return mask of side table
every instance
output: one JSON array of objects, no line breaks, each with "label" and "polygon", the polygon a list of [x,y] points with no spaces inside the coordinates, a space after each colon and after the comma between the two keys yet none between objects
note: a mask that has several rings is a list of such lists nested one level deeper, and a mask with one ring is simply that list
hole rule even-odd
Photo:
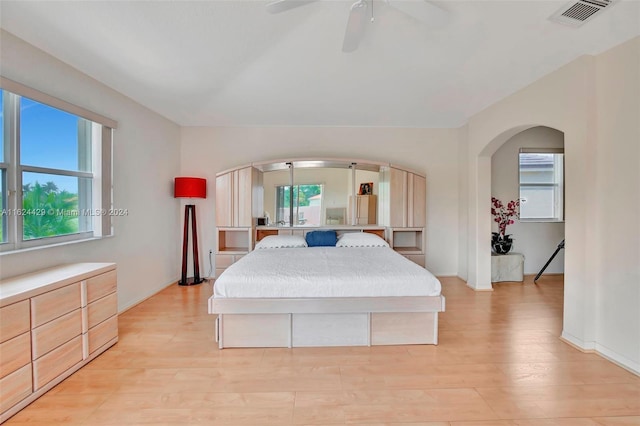
[{"label": "side table", "polygon": [[494,282],[515,281],[524,282],[524,255],[520,253],[509,253],[503,255],[492,253],[491,258],[491,281]]}]

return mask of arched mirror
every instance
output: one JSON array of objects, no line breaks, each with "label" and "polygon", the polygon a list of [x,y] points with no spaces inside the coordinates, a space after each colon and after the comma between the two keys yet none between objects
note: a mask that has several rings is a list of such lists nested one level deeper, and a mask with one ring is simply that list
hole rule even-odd
[{"label": "arched mirror", "polygon": [[253,249],[254,243],[269,235],[303,235],[317,228],[328,228],[341,232],[370,232],[386,239],[392,248],[416,263],[424,267],[424,229],[426,222],[426,181],[423,175],[390,164],[340,159],[291,159],[250,164],[218,173],[216,177],[216,224],[217,230],[216,275]]},{"label": "arched mirror", "polygon": [[378,224],[380,165],[336,160],[297,160],[291,161],[273,162],[253,165],[263,173],[264,205],[266,223],[271,226],[296,227],[300,226],[317,227],[328,225],[357,225]]}]

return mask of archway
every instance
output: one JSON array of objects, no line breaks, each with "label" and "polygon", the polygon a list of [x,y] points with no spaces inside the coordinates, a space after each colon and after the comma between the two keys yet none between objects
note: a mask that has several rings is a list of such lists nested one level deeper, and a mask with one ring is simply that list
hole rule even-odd
[{"label": "archway", "polygon": [[465,189],[467,205],[463,206],[463,218],[467,219],[466,246],[460,260],[468,267],[461,270],[470,287],[476,290],[491,290],[491,216],[489,207],[491,194],[491,156],[509,137],[534,126],[545,126],[564,132],[565,168],[565,230],[566,240],[564,289],[563,338],[584,349],[593,348],[596,334],[596,321],[592,313],[596,304],[596,279],[599,267],[598,238],[594,225],[599,223],[598,193],[592,189],[598,185],[595,171],[598,165],[598,144],[593,96],[593,58],[585,57],[494,105],[471,118],[465,130],[466,163],[462,173],[467,182]]},{"label": "archway", "polygon": [[530,123],[528,124],[518,125],[502,130],[496,135],[484,140],[489,140],[477,154],[470,153],[469,163],[470,183],[469,189],[470,193],[469,220],[468,285],[478,291],[491,291],[491,246],[490,242],[491,234],[491,217],[489,205],[491,198],[491,157],[503,144],[514,136],[526,130],[536,127],[547,127],[565,133],[559,126],[547,123]]},{"label": "archway", "polygon": [[[519,219],[506,227],[505,233],[513,239],[512,253],[517,255],[503,259],[492,257],[492,261],[506,261],[517,262],[522,254],[522,268],[511,269],[518,265],[512,264],[508,271],[503,268],[497,268],[498,263],[492,262],[492,283],[512,280],[521,281],[521,272],[531,277],[537,274],[565,237],[564,210],[563,152],[564,144],[564,133],[546,126],[536,126],[518,133],[504,142],[491,157],[491,196],[501,200],[505,205],[512,200],[520,200]],[[564,251],[560,251],[547,267],[546,274],[564,273]],[[491,221],[492,231],[499,231],[493,216]]]}]

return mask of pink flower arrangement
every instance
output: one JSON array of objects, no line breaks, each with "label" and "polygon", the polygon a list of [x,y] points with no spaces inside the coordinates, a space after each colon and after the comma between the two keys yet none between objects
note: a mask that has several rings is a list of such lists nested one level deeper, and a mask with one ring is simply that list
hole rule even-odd
[{"label": "pink flower arrangement", "polygon": [[498,223],[499,233],[500,237],[504,238],[506,233],[506,229],[507,225],[515,224],[513,217],[519,220],[519,211],[520,201],[519,199],[511,201],[505,206],[499,199],[492,197],[492,202],[491,213],[494,217],[494,221]]}]

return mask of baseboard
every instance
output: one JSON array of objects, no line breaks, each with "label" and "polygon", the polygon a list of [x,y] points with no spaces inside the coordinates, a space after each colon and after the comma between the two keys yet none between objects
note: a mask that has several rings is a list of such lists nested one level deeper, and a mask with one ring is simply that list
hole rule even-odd
[{"label": "baseboard", "polygon": [[467,287],[468,287],[477,292],[490,292],[494,291],[492,287],[490,288],[484,289],[479,289],[472,286],[467,282],[466,283]]},{"label": "baseboard", "polygon": [[120,315],[140,304],[144,302],[172,285],[177,285],[178,281],[173,281],[161,287],[156,291],[140,300],[133,303],[125,307],[117,313]]},{"label": "baseboard", "polygon": [[595,352],[600,356],[628,371],[636,375],[636,376],[640,376],[640,363],[635,362],[619,354],[600,344],[596,343],[596,347]]},{"label": "baseboard", "polygon": [[596,342],[585,342],[567,333],[563,332],[560,340],[564,342],[583,353],[593,353],[619,366],[635,375],[640,376],[640,364],[623,356]]},{"label": "baseboard", "polygon": [[596,343],[593,341],[586,342],[564,331],[563,331],[561,335],[560,339],[566,343],[574,347],[582,352],[589,353],[595,353],[595,347]]},{"label": "baseboard", "polygon": [[596,353],[595,346],[595,342],[591,342],[587,343],[563,331],[561,337],[560,335],[560,340],[578,350],[584,353]]},{"label": "baseboard", "polygon": [[[563,276],[566,274],[562,273],[547,273],[545,272],[540,278],[544,277],[545,276]],[[524,276],[527,277],[534,277],[538,274],[536,273],[524,273]]]}]

